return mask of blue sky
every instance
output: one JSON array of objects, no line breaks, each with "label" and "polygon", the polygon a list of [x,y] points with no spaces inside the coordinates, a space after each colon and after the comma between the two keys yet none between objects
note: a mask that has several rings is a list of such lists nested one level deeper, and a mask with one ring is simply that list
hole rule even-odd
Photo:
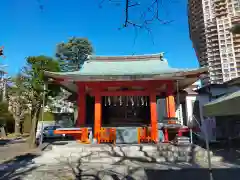
[{"label": "blue sky", "polygon": [[[165,0],[172,3],[164,4],[164,8],[161,8],[161,18],[168,20],[175,20],[171,24],[165,25],[161,25],[156,22],[151,25],[153,38],[149,35],[147,31],[141,30],[137,31],[137,37],[134,44],[135,32],[134,28],[129,28],[118,30],[122,25],[124,21],[124,9],[123,5],[117,6],[106,1],[99,9],[99,2],[102,0],[1,0],[1,6],[0,15],[1,19],[0,32],[0,46],[5,46],[5,51],[6,59],[0,58],[0,64],[9,64],[8,71],[10,76],[16,74],[23,65],[27,56],[43,55],[54,56],[55,52],[56,44],[63,41],[67,41],[69,37],[75,36],[78,37],[86,37],[92,42],[96,55],[112,55],[145,54],[164,52],[167,59],[172,67],[187,68],[191,68],[199,66],[189,37],[187,14],[187,0],[181,0],[173,1]],[[130,14],[135,21],[138,12],[142,10],[140,6],[134,9],[131,9]],[[43,13],[39,7],[39,1],[44,5]],[[150,0],[138,0],[143,4]]]}]

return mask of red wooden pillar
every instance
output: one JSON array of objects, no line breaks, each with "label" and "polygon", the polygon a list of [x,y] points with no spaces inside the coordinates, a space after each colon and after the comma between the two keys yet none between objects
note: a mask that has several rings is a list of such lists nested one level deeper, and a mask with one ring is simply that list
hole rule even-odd
[{"label": "red wooden pillar", "polygon": [[85,88],[84,84],[79,83],[77,84],[78,86],[78,102],[77,100],[78,108],[78,115],[77,124],[76,122],[77,126],[77,127],[84,126],[86,123],[86,97]]},{"label": "red wooden pillar", "polygon": [[101,96],[99,91],[97,91],[93,94],[95,94],[95,105],[94,120],[94,138],[96,138],[97,140],[98,133],[101,127],[101,123],[102,111]]},{"label": "red wooden pillar", "polygon": [[170,84],[169,83],[168,88],[166,100],[167,113],[167,117],[172,118],[174,118],[176,116],[175,112],[176,110],[175,105],[175,101],[173,91],[174,86],[173,88],[173,84],[174,83]]},{"label": "red wooden pillar", "polygon": [[151,119],[151,139],[155,142],[157,142],[158,135],[158,131],[157,116],[157,112],[156,97],[156,93],[154,92],[153,91],[150,95],[150,103]]},{"label": "red wooden pillar", "polygon": [[175,111],[176,111],[175,106],[175,102],[174,95],[170,93],[170,95],[169,93],[166,99],[167,107],[167,116],[170,118],[174,118],[176,116]]},{"label": "red wooden pillar", "polygon": [[[174,84],[172,83],[170,84],[168,84],[167,87],[167,94],[166,101],[167,117],[170,118],[174,118],[176,117],[175,110],[176,112],[175,104],[174,93],[173,95],[174,88],[173,90],[174,86],[173,86]],[[168,142],[169,140],[168,131],[169,130],[165,129],[165,142]]]}]

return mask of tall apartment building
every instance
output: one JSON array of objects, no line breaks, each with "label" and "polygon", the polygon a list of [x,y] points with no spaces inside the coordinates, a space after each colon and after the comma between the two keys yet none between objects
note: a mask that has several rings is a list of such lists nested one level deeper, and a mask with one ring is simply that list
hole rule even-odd
[{"label": "tall apartment building", "polygon": [[202,67],[206,66],[209,67],[209,75],[201,82],[204,84],[214,83],[219,84],[240,76],[240,35],[234,35],[230,32],[230,28],[236,24],[240,22],[240,0],[188,0],[188,13],[189,27],[190,37],[192,41],[200,66]]}]

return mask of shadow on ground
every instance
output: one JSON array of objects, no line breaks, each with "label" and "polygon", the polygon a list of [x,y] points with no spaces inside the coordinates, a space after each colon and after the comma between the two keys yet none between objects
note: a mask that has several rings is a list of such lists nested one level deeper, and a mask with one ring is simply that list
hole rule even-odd
[{"label": "shadow on ground", "polygon": [[8,139],[3,139],[1,140],[0,141],[0,146],[2,146],[6,145],[12,141]]},{"label": "shadow on ground", "polygon": [[39,155],[28,153],[26,154],[17,156],[14,158],[1,164],[0,165],[0,180],[20,180],[22,176],[26,175],[28,173],[37,168],[32,162],[33,159]]},{"label": "shadow on ground", "polygon": [[[175,180],[173,179],[182,180],[210,180],[209,172],[208,169],[190,169],[170,170],[159,170],[145,169],[146,176],[148,180],[153,180],[157,179],[166,180]],[[213,175],[213,180],[239,180],[240,178],[240,170],[236,168],[230,168],[228,169],[213,169],[212,173]]]},{"label": "shadow on ground", "polygon": [[[130,156],[124,152],[121,146],[118,151],[115,151],[114,146],[110,145],[112,151],[100,151],[104,152],[110,156],[119,158],[118,162],[113,162],[109,167],[105,168],[94,167],[88,166],[88,170],[84,168],[84,162],[87,159],[91,160],[91,157],[96,153],[92,152],[88,152],[86,155],[79,157],[76,163],[71,163],[71,160],[65,161],[63,162],[59,161],[59,163],[64,163],[64,167],[69,167],[71,170],[71,174],[73,175],[73,179],[79,180],[88,179],[98,180],[105,179],[119,180],[123,179],[128,180],[142,179],[151,180],[159,179],[164,180],[164,177],[170,180],[170,179],[189,180],[187,179],[195,180],[196,175],[202,178],[201,179],[208,180],[208,172],[205,168],[201,171],[197,171],[197,169],[194,169],[193,166],[196,168],[198,165],[182,164],[163,162],[157,162],[157,159],[155,157],[151,156],[145,151],[144,151],[142,145],[139,150],[144,153],[145,157],[138,157]],[[166,167],[178,169],[185,168],[189,169],[187,171],[175,170],[151,170],[151,167],[156,168]],[[144,168],[142,164],[148,164],[149,169]],[[205,172],[206,178],[200,174]],[[185,174],[182,179],[181,174]],[[121,170],[119,169],[124,168]]]},{"label": "shadow on ground", "polygon": [[13,139],[4,139],[0,140],[0,146],[4,146],[9,144],[22,143],[26,142],[26,140],[21,138],[17,138]]}]

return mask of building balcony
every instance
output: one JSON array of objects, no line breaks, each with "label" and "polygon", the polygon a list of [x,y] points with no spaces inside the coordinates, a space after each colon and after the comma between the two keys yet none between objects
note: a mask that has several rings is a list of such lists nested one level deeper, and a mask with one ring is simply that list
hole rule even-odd
[{"label": "building balcony", "polygon": [[235,60],[239,65],[240,63],[240,57],[236,57]]},{"label": "building balcony", "polygon": [[227,7],[224,5],[217,5],[219,6],[215,6],[215,12],[218,13],[222,11],[227,11]]},{"label": "building balcony", "polygon": [[[214,57],[219,57],[220,59],[220,54],[216,53],[213,53],[209,54],[209,56]],[[216,59],[215,58],[215,60],[216,60]]]},{"label": "building balcony", "polygon": [[216,27],[216,24],[214,23],[210,23],[206,25],[210,28],[211,27]]},{"label": "building balcony", "polygon": [[214,0],[213,2],[216,4],[221,3],[225,3],[226,5],[226,0]]},{"label": "building balcony", "polygon": [[222,74],[222,69],[220,68],[212,68],[211,71],[212,73],[213,71],[215,75],[219,75]]},{"label": "building balcony", "polygon": [[238,16],[234,16],[236,17],[231,18],[232,24],[236,24],[240,23],[240,17]]},{"label": "building balcony", "polygon": [[215,50],[216,49],[212,50],[216,52],[217,51],[218,53],[219,49],[218,51],[219,45],[218,43],[211,43],[210,47],[215,48],[217,49]]},{"label": "building balcony", "polygon": [[217,27],[215,28],[210,28],[208,27],[206,31],[208,33],[216,33],[217,31]]},{"label": "building balcony", "polygon": [[233,41],[233,45],[235,49],[236,52],[239,48],[240,46],[240,43],[235,43],[237,42],[234,43]]},{"label": "building balcony", "polygon": [[235,44],[240,43],[240,38],[233,38],[233,43]]},{"label": "building balcony", "polygon": [[227,16],[228,13],[226,12],[220,12],[216,14],[216,17]]},{"label": "building balcony", "polygon": [[219,68],[219,64],[221,69],[221,62],[216,60],[212,62],[211,65],[213,67],[217,66],[215,67]]}]

